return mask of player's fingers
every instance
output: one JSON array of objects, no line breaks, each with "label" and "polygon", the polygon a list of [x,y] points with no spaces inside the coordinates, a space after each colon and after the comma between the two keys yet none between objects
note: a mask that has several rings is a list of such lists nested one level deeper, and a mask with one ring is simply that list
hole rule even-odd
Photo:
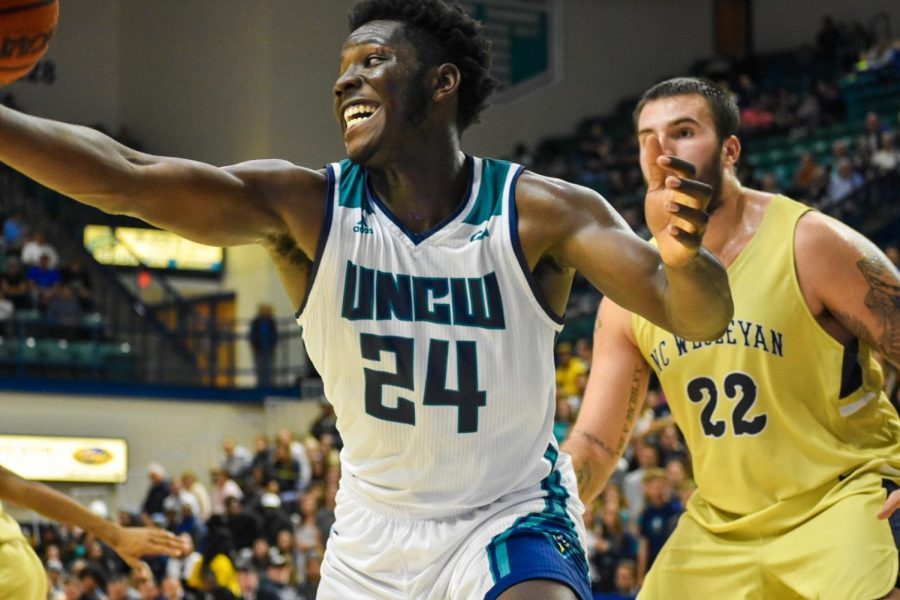
[{"label": "player's fingers", "polygon": [[889,518],[900,506],[900,490],[897,490],[889,495],[878,514],[878,518],[883,520]]},{"label": "player's fingers", "polygon": [[657,157],[657,163],[662,167],[668,171],[675,172],[678,176],[683,177],[692,178],[696,176],[696,168],[693,163],[677,157],[669,155]]},{"label": "player's fingers", "polygon": [[709,216],[704,210],[683,204],[679,202],[669,201],[666,205],[666,210],[678,217],[674,223],[689,233],[697,233],[702,234],[706,232],[706,226],[709,221]]},{"label": "player's fingers", "polygon": [[671,236],[688,249],[695,250],[701,246],[702,238],[699,234],[690,232],[676,225],[669,225],[667,229],[668,232]]},{"label": "player's fingers", "polygon": [[705,208],[712,196],[712,187],[705,183],[691,179],[687,179],[670,176],[666,178],[666,187],[670,189],[675,190],[696,200],[701,208]]}]

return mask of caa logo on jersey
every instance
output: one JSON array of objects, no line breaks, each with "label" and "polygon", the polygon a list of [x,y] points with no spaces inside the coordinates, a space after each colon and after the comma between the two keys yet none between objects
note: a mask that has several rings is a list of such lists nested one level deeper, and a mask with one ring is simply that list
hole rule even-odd
[{"label": "caa logo on jersey", "polygon": [[84,448],[78,450],[73,453],[73,458],[80,463],[90,465],[97,465],[104,464],[112,460],[113,456],[112,453],[101,448]]}]

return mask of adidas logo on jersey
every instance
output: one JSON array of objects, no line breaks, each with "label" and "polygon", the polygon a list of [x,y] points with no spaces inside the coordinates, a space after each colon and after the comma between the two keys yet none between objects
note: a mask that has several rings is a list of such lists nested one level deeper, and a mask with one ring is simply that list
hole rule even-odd
[{"label": "adidas logo on jersey", "polygon": [[470,238],[470,242],[479,241],[484,239],[490,236],[489,231],[486,227],[485,229],[477,232],[473,234]]},{"label": "adidas logo on jersey", "polygon": [[365,218],[361,218],[356,224],[353,229],[353,233],[366,234],[373,234],[374,230],[367,225]]}]

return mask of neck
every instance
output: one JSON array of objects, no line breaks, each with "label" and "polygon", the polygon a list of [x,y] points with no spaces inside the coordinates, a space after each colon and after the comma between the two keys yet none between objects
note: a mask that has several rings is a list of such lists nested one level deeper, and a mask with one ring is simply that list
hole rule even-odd
[{"label": "neck", "polygon": [[423,143],[410,145],[401,156],[386,165],[368,167],[370,179],[375,193],[408,228],[415,232],[424,231],[438,224],[452,212],[462,200],[468,183],[468,175],[465,170],[465,156],[460,148],[459,140],[457,136],[422,132],[418,137]]},{"label": "neck", "polygon": [[732,172],[726,171],[723,175],[718,208],[711,214],[706,233],[703,239],[703,246],[721,258],[721,251],[729,240],[733,238],[735,233],[742,223],[745,208],[746,190]]}]

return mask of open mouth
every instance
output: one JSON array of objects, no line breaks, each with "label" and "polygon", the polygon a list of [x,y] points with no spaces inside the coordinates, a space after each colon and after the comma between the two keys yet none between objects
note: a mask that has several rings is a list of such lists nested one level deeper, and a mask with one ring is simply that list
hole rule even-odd
[{"label": "open mouth", "polygon": [[376,103],[364,102],[352,105],[346,108],[343,113],[343,117],[347,131],[361,124],[373,116],[379,107]]}]

